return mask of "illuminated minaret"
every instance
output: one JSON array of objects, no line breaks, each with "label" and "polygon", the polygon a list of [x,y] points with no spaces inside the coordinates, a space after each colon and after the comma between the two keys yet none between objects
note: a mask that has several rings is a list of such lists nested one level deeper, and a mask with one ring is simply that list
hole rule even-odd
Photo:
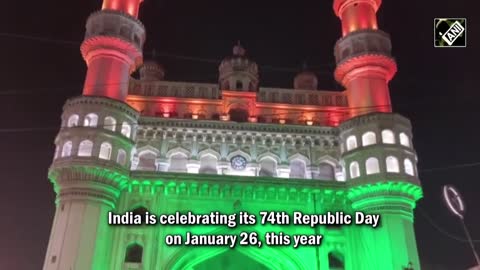
[{"label": "illuminated minaret", "polygon": [[142,62],[142,49],[145,39],[145,30],[142,24],[137,18],[138,10],[141,0],[104,0],[102,10],[94,13],[87,19],[85,39],[81,46],[81,52],[88,66],[88,70],[82,96],[69,99],[63,109],[61,128],[55,140],[56,149],[55,158],[49,170],[49,178],[53,184],[56,195],[56,209],[43,270],[69,270],[110,269],[113,233],[108,224],[108,212],[116,209],[121,190],[127,182],[134,146],[135,134],[139,113],[125,102],[130,75]]},{"label": "illuminated minaret", "polygon": [[352,116],[364,114],[371,112],[391,112],[391,105],[388,84],[395,74],[397,69],[396,64],[391,55],[391,42],[388,34],[378,29],[376,13],[381,4],[381,0],[335,0],[333,5],[336,15],[341,19],[342,27],[342,37],[337,42],[335,46],[335,56],[337,66],[335,72],[335,79],[347,89],[347,93]]},{"label": "illuminated minaret", "polygon": [[85,96],[103,96],[123,101],[127,95],[129,76],[138,67],[142,64],[142,48],[145,41],[145,30],[141,22],[137,19],[139,6],[142,0],[104,0],[102,10],[92,14],[87,21],[85,39],[81,46],[82,55],[88,66],[83,93]]},{"label": "illuminated minaret", "polygon": [[396,72],[396,65],[390,53],[391,45],[389,35],[378,29],[376,15],[382,0],[334,0],[333,8],[336,14],[342,21],[342,38],[338,40],[335,46],[335,54],[337,65],[335,72],[335,79],[345,86],[352,118],[339,124],[341,145],[341,161],[343,165],[348,186],[347,196],[354,211],[381,215],[381,225],[374,230],[361,226],[349,226],[345,228],[348,253],[352,255],[345,258],[345,269],[366,270],[384,270],[405,269],[410,263],[415,270],[420,268],[413,224],[416,201],[423,196],[416,168],[417,157],[411,141],[412,135],[410,121],[404,117],[392,112],[388,84]]}]

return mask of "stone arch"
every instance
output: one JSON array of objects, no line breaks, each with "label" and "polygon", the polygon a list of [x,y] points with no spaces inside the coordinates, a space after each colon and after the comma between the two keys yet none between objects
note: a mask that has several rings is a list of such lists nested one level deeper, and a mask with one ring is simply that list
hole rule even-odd
[{"label": "stone arch", "polygon": [[198,154],[198,158],[201,159],[203,157],[208,155],[213,157],[220,161],[221,157],[221,154],[216,151],[212,149],[207,149],[200,151]]},{"label": "stone arch", "polygon": [[135,156],[138,157],[138,163],[136,167],[137,170],[155,171],[156,169],[156,161],[155,161],[159,154],[159,150],[149,145],[148,145],[137,149]]},{"label": "stone arch", "polygon": [[334,167],[335,168],[337,167],[339,163],[338,162],[336,159],[328,155],[325,155],[317,159],[317,164],[324,163],[326,163]]},{"label": "stone arch", "polygon": [[303,155],[299,153],[296,153],[294,154],[289,157],[288,158],[289,162],[290,162],[296,159],[300,160],[306,163],[304,164],[307,166],[311,165],[310,164],[310,159]]},{"label": "stone arch", "polygon": [[148,145],[146,145],[136,149],[136,155],[139,155],[144,153],[147,152],[151,153],[157,156],[158,156],[160,151],[156,148],[152,146]]},{"label": "stone arch", "polygon": [[236,150],[232,152],[227,155],[227,159],[229,160],[233,157],[237,155],[243,156],[249,163],[252,160],[250,155],[247,153],[241,150]]},{"label": "stone arch", "polygon": [[187,150],[181,147],[177,147],[170,150],[166,153],[166,158],[169,159],[172,155],[179,154],[179,153],[185,155],[188,159],[190,156],[190,152]]},{"label": "stone arch", "polygon": [[257,162],[259,162],[259,163],[263,160],[267,158],[269,158],[273,160],[277,163],[277,165],[281,163],[281,160],[279,156],[271,152],[267,151],[257,156]]},{"label": "stone arch", "polygon": [[[305,264],[303,260],[293,253],[286,249],[281,249],[277,247],[269,247],[265,245],[261,248],[250,246],[252,247],[242,247],[233,249],[260,263],[271,269],[280,270],[288,270],[292,269],[305,270],[310,269]],[[228,247],[194,247],[194,248],[183,246],[175,251],[167,260],[167,264],[162,268],[165,269],[177,270],[186,269],[190,269],[194,266],[228,251],[233,251]],[[230,231],[226,231],[223,229],[218,231],[219,234],[233,233]]]}]

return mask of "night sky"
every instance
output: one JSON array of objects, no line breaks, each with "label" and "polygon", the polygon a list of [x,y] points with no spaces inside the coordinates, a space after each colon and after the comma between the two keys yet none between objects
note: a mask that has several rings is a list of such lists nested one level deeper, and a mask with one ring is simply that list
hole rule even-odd
[{"label": "night sky", "polygon": [[[466,222],[474,239],[480,239],[480,216],[476,210],[480,203],[480,166],[455,167],[455,165],[479,162],[480,70],[480,20],[474,1],[460,0],[455,1],[437,0],[412,1],[385,1],[378,14],[379,27],[392,35],[393,53],[398,63],[399,71],[390,85],[394,110],[412,120],[415,146],[419,157],[419,169],[425,195],[418,205],[415,224],[420,257],[425,269],[464,270],[475,263],[467,243],[452,238],[465,238],[459,222],[446,209],[441,198],[441,188],[445,183],[453,184],[462,192],[468,208]],[[0,180],[2,184],[0,191],[0,269],[28,270],[41,269],[53,220],[55,195],[47,177],[47,170],[52,160],[54,149],[53,142],[59,126],[62,106],[67,98],[81,94],[86,68],[79,51],[87,15],[101,7],[100,0],[65,1],[51,0],[47,1],[4,1],[0,21],[0,76],[2,83],[0,87],[0,150],[1,156]],[[291,87],[295,72],[305,60],[318,75],[320,89],[342,89],[333,80],[333,45],[340,36],[340,22],[332,11],[332,1],[321,0],[311,1],[225,1],[145,0],[139,16],[147,28],[146,52],[156,51],[156,59],[167,67],[167,79],[216,83],[218,61],[231,53],[232,45],[239,39],[250,55],[260,66],[262,86]],[[467,17],[467,49],[433,49],[433,17]],[[24,131],[7,132],[9,128],[28,129]],[[21,35],[39,37],[27,39]],[[480,241],[476,249],[480,251]]]}]

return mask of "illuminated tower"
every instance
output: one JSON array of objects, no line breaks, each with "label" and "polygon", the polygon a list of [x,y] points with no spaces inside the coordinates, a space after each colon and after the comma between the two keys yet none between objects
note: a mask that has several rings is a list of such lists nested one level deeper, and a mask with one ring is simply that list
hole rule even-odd
[{"label": "illuminated tower", "polygon": [[335,79],[345,86],[349,103],[351,119],[340,124],[339,128],[342,147],[341,161],[344,167],[348,186],[348,197],[351,201],[353,210],[381,214],[382,225],[374,230],[363,227],[348,227],[346,231],[349,253],[354,255],[346,259],[345,269],[365,270],[370,269],[403,269],[410,261],[415,269],[420,269],[413,225],[413,211],[416,202],[422,195],[416,167],[417,157],[411,141],[412,136],[410,120],[391,112],[388,84],[396,72],[396,65],[391,55],[391,45],[389,35],[378,29],[376,15],[382,0],[335,0],[333,6],[336,14],[342,21],[342,36],[335,45],[335,54],[337,65],[335,72]]},{"label": "illuminated tower", "polygon": [[[422,193],[416,167],[417,158],[412,143],[410,120],[391,112],[388,83],[397,68],[390,54],[389,36],[377,29],[375,14],[381,0],[334,0],[334,10],[342,20],[343,37],[336,43],[335,54],[337,60],[336,79],[346,87],[345,92],[319,90],[318,77],[305,69],[293,78],[293,89],[260,86],[258,65],[247,56],[244,48],[239,43],[234,47],[233,54],[221,61],[218,81],[207,83],[169,81],[165,79],[165,69],[154,61],[142,61],[142,49],[145,39],[145,29],[137,17],[140,0],[104,0],[103,8],[88,18],[85,38],[80,50],[88,66],[83,95],[68,100],[63,109],[61,129],[55,139],[56,153],[48,174],[56,193],[56,210],[43,270],[158,270],[209,269],[356,270],[400,270],[411,262],[415,270],[420,270],[413,226],[413,210]],[[222,225],[200,226],[108,226],[107,213],[148,212],[158,214],[191,212],[205,215],[215,210],[227,214],[240,210],[254,213],[269,211],[302,212],[312,214],[323,214],[330,211],[380,213],[381,227],[374,229],[369,226],[304,226],[262,225],[248,226],[262,238],[267,232],[324,236],[322,243],[298,248],[274,246],[251,247],[205,246],[165,245],[166,235],[186,236],[186,232],[197,234],[239,234],[246,226],[231,228]],[[138,80],[130,75],[141,66]]]},{"label": "illuminated tower", "polygon": [[334,10],[337,16],[341,19],[342,25],[342,38],[338,40],[335,46],[335,55],[337,66],[335,73],[335,77],[337,81],[346,87],[351,109],[351,115],[354,116],[374,111],[383,112],[391,112],[391,107],[388,84],[396,72],[396,64],[391,55],[391,42],[388,34],[378,29],[376,16],[376,12],[381,4],[381,0],[334,0]]},{"label": "illuminated tower", "polygon": [[114,209],[122,187],[127,180],[131,161],[130,157],[134,147],[134,139],[138,112],[125,103],[130,75],[142,62],[142,49],[145,39],[145,30],[141,22],[137,20],[138,10],[141,0],[105,0],[101,11],[91,14],[87,21],[85,38],[81,46],[81,52],[88,66],[85,83],[82,96],[69,99],[64,106],[61,129],[55,140],[56,147],[55,159],[49,170],[49,177],[53,183],[57,195],[56,202],[56,211],[43,270],[109,269],[111,245],[113,234],[107,223],[107,212]]}]

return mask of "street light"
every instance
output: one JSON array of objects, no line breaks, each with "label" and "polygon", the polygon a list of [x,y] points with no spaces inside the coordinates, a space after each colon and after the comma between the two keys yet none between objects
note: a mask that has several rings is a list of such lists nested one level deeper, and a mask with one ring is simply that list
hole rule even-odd
[{"label": "street light", "polygon": [[467,238],[477,263],[478,267],[480,267],[480,260],[478,254],[476,253],[472,239],[464,221],[464,216],[466,211],[464,202],[459,192],[453,186],[449,185],[445,185],[443,188],[443,196],[446,203],[449,209],[454,215],[458,216],[460,220]]}]

